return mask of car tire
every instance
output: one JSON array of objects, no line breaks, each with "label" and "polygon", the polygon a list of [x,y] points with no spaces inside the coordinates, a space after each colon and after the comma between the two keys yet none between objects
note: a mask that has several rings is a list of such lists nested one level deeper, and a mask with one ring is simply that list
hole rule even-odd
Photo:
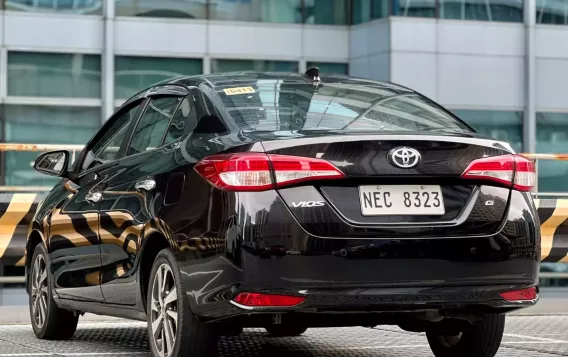
[{"label": "car tire", "polygon": [[273,337],[294,337],[299,336],[306,332],[308,328],[304,327],[290,326],[285,326],[280,325],[274,326],[265,327],[266,331]]},{"label": "car tire", "polygon": [[217,345],[218,335],[212,327],[200,321],[192,312],[185,294],[178,264],[172,252],[168,249],[164,249],[156,257],[151,272],[147,295],[147,316],[150,347],[154,356],[161,356],[166,355],[172,357],[182,356],[189,357],[214,356],[217,352]]},{"label": "car tire", "polygon": [[459,334],[454,336],[450,336],[442,335],[433,331],[426,331],[427,338],[432,351],[436,357],[491,357],[495,356],[500,346],[504,332],[505,320],[505,315],[486,315],[482,321],[476,324],[471,325]]},{"label": "car tire", "polygon": [[32,328],[37,338],[48,340],[67,340],[72,338],[76,330],[79,317],[78,313],[73,312],[61,309],[57,306],[53,298],[52,286],[54,286],[52,281],[53,277],[49,272],[49,257],[43,244],[38,244],[35,249],[32,256],[28,281],[29,303],[29,309]]}]

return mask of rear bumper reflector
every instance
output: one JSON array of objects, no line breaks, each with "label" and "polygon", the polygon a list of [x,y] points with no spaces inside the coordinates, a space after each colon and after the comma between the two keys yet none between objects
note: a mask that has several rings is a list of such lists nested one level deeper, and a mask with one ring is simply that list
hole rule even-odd
[{"label": "rear bumper reflector", "polygon": [[499,294],[504,300],[513,302],[518,301],[528,301],[535,300],[538,296],[536,287],[529,287],[529,288],[518,290],[503,292]]},{"label": "rear bumper reflector", "polygon": [[295,296],[279,295],[263,294],[255,293],[240,293],[232,300],[236,303],[248,307],[293,307],[298,305],[305,301],[306,298],[302,297]]}]

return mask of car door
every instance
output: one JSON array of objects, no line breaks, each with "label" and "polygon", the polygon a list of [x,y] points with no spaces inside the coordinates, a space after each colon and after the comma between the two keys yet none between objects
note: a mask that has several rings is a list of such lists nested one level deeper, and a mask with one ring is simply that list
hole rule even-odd
[{"label": "car door", "polygon": [[85,153],[75,165],[80,166],[74,168],[78,173],[74,182],[67,181],[63,187],[65,191],[62,200],[54,206],[49,217],[48,234],[52,268],[57,293],[63,298],[91,301],[104,301],[100,285],[102,267],[100,249],[99,220],[99,200],[106,183],[105,178],[100,173],[115,165],[116,160],[120,157],[121,151],[129,132],[129,127],[141,112],[143,100],[139,100],[126,107],[110,119],[107,124],[87,146]]},{"label": "car door", "polygon": [[138,288],[136,271],[143,235],[143,227],[156,215],[164,199],[158,189],[165,174],[177,166],[173,152],[187,129],[188,118],[192,110],[192,96],[187,94],[181,97],[179,90],[173,91],[163,88],[152,95],[144,111],[135,127],[124,157],[117,166],[109,168],[104,174],[106,178],[102,201],[100,207],[100,233],[103,270],[102,289],[105,301],[112,304],[135,305],[138,299]]},{"label": "car door", "polygon": [[48,216],[48,238],[50,250],[50,258],[56,290],[59,297],[90,301],[104,301],[97,276],[101,266],[98,230],[98,215],[97,208],[89,199],[101,180],[93,175],[85,175],[78,180],[79,186],[69,181],[65,183],[62,198],[55,206]]}]

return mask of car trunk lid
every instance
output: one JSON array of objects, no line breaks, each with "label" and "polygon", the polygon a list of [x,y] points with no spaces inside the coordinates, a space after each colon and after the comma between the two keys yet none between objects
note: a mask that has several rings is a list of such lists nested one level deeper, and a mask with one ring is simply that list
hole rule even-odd
[{"label": "car trunk lid", "polygon": [[[342,178],[307,182],[294,186],[277,189],[296,218],[310,234],[327,237],[416,237],[431,236],[436,237],[488,235],[496,233],[500,228],[506,212],[511,188],[504,184],[494,181],[470,179],[461,176],[471,163],[480,159],[511,154],[508,148],[498,142],[463,136],[391,134],[387,135],[334,136],[262,142],[267,154],[323,159],[331,163],[346,175]],[[404,156],[410,164],[405,165]]]}]

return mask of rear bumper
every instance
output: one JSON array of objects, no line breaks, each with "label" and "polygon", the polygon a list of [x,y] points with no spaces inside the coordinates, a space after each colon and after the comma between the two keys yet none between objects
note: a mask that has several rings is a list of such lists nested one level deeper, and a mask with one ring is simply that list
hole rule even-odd
[{"label": "rear bumper", "polygon": [[535,305],[538,299],[513,302],[504,300],[499,294],[508,291],[526,288],[527,286],[496,285],[498,286],[476,286],[392,288],[322,289],[291,291],[278,290],[269,292],[264,289],[259,289],[263,294],[271,293],[304,297],[306,300],[297,306],[286,308],[280,307],[272,308],[243,306],[232,300],[231,304],[243,310],[264,312],[268,311],[291,312],[362,312],[414,312],[424,310],[457,310],[468,309],[485,310],[488,314],[492,310],[510,310]]},{"label": "rear bumper", "polygon": [[[539,285],[538,276],[540,261],[540,240],[538,219],[531,201],[518,192],[512,194],[512,205],[500,231],[494,235],[477,237],[411,238],[328,238],[311,235],[296,221],[278,195],[270,190],[265,192],[239,194],[237,201],[242,203],[240,211],[232,215],[240,226],[236,229],[225,229],[224,246],[205,257],[205,251],[201,252],[202,259],[195,260],[195,252],[180,253],[179,261],[186,291],[193,311],[204,319],[217,320],[275,313],[359,316],[371,313],[414,313],[426,311],[460,313],[501,313],[534,305],[537,301],[507,302],[498,293]],[[248,309],[231,302],[239,292],[249,292],[305,296],[306,300],[298,307],[280,309]],[[321,225],[329,225],[324,216]]]},{"label": "rear bumper", "polygon": [[198,315],[207,322],[228,322],[246,327],[261,327],[275,323],[274,318],[278,319],[280,323],[300,325],[310,327],[372,326],[380,324],[402,325],[419,321],[430,323],[446,318],[464,320],[475,319],[486,314],[501,314],[535,305],[539,299],[512,302],[506,301],[498,293],[523,288],[528,286],[496,285],[494,286],[461,286],[449,287],[393,288],[375,289],[371,288],[355,289],[324,289],[296,291],[256,289],[265,294],[277,294],[302,296],[307,299],[295,307],[253,307],[241,305],[233,300],[218,303],[215,309],[206,309]]},{"label": "rear bumper", "polygon": [[[200,296],[190,295],[193,310],[205,320],[240,319],[239,324],[252,327],[257,326],[275,314],[283,314],[290,318],[323,326],[363,325],[367,318],[364,314],[374,314],[368,319],[380,321],[376,314],[385,316],[394,314],[398,316],[432,313],[442,316],[459,316],[504,313],[535,305],[538,300],[511,302],[502,298],[500,293],[534,286],[538,287],[538,262],[529,258],[485,260],[462,260],[436,259],[427,257],[411,259],[360,259],[329,255],[307,256],[303,255],[265,256],[244,251],[239,265],[225,257],[210,261],[212,265],[218,265],[211,277],[221,285]],[[306,298],[297,306],[272,308],[243,306],[233,300],[241,292],[298,296]],[[314,315],[326,315],[323,321]],[[252,319],[251,315],[264,315]]]}]

